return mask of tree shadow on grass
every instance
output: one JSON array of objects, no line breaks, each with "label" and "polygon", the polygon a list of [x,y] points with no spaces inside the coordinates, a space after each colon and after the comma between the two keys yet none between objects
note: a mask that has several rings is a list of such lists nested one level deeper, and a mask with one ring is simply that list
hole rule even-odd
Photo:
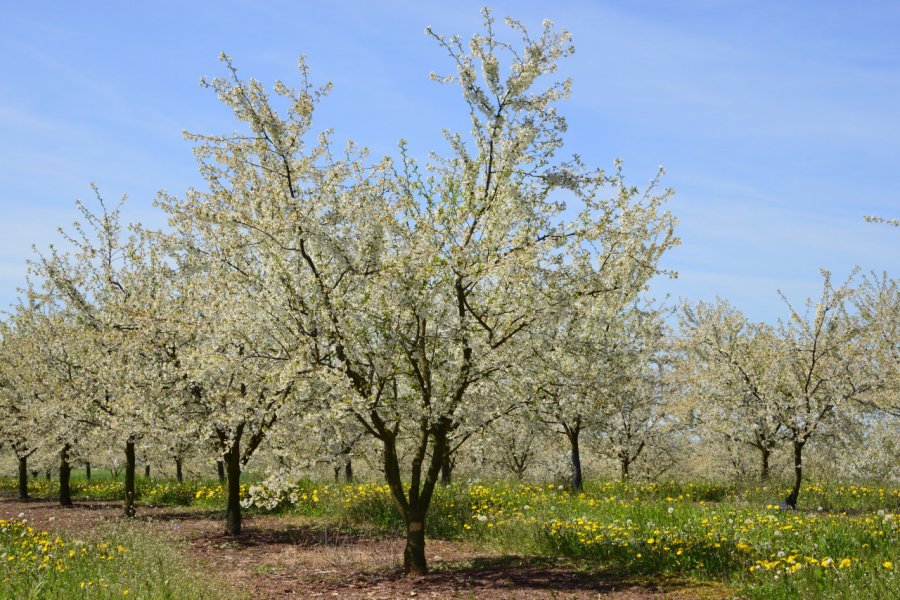
[{"label": "tree shadow on grass", "polygon": [[259,527],[247,526],[240,535],[234,536],[225,534],[206,536],[207,541],[213,544],[218,543],[229,543],[235,547],[249,547],[271,545],[288,545],[306,548],[345,546],[360,544],[369,544],[374,541],[368,537],[334,528],[302,526],[272,527]]},{"label": "tree shadow on grass", "polygon": [[[30,510],[77,510],[91,512],[110,512],[116,515],[124,511],[124,505],[121,499],[97,499],[81,497],[75,497],[71,506],[63,506],[59,504],[58,498],[46,497],[31,497],[25,501],[13,496],[0,496],[0,506],[11,506],[20,505]],[[204,509],[188,507],[173,510],[171,506],[167,507],[158,507],[144,504],[139,501],[135,504],[136,514],[136,520],[145,520],[149,518],[159,521],[195,521],[224,519],[225,514],[223,510],[217,509]]]},{"label": "tree shadow on grass", "polygon": [[225,512],[219,509],[184,508],[180,510],[162,510],[158,508],[150,506],[141,506],[139,503],[136,507],[138,518],[149,518],[156,521],[213,521],[220,520],[224,521],[225,517]]},{"label": "tree shadow on grass", "polygon": [[[84,502],[78,499],[73,499],[72,505],[66,506],[61,505],[58,498],[42,496],[31,496],[26,499],[22,499],[17,496],[0,496],[0,506],[5,505],[9,506],[20,505],[27,505],[29,509],[42,509],[53,510],[58,509],[63,510],[77,508],[94,509],[95,507]],[[101,506],[95,508],[106,508],[111,504],[107,503]],[[93,501],[94,503],[107,501]]]},{"label": "tree shadow on grass", "polygon": [[[655,595],[688,590],[701,587],[694,582],[681,579],[649,579],[644,575],[623,570],[602,568],[596,566],[578,565],[561,560],[511,555],[477,557],[463,561],[434,564],[431,572],[425,576],[414,578],[416,589],[437,591],[450,589],[487,590],[502,590],[510,592],[550,592],[576,594],[603,594],[629,590]],[[404,580],[403,572],[395,571],[385,577],[393,581]]]}]

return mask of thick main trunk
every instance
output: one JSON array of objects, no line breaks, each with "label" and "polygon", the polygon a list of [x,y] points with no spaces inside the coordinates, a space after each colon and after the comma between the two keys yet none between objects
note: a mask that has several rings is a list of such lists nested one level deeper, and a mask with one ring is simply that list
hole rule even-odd
[{"label": "thick main trunk", "polygon": [[176,482],[183,482],[183,477],[182,460],[179,458],[175,458],[176,470]]},{"label": "thick main trunk", "polygon": [[[404,552],[404,572],[408,575],[423,575],[427,573],[427,563],[425,555],[425,523],[432,496],[439,479],[442,460],[447,451],[446,429],[428,432],[423,427],[420,442],[412,462],[411,477],[407,494],[400,473],[398,454],[394,434],[383,431],[384,463],[385,476],[393,498],[406,523],[407,529],[407,537]],[[425,464],[430,439],[434,441],[430,457]]]},{"label": "thick main trunk", "polygon": [[526,469],[525,463],[520,462],[516,462],[513,469],[516,477],[518,481],[522,481],[524,477],[524,473]]},{"label": "thick main trunk", "polygon": [[630,477],[630,467],[631,461],[630,456],[626,455],[620,455],[621,479],[623,481],[628,481]]},{"label": "thick main trunk", "polygon": [[760,472],[760,479],[764,481],[769,480],[770,466],[769,464],[770,460],[771,450],[766,447],[761,447],[760,450],[761,455]]},{"label": "thick main trunk", "polygon": [[230,535],[238,535],[241,533],[242,521],[240,499],[240,478],[241,472],[239,440],[235,440],[234,444],[229,452],[225,454],[225,465],[227,485],[226,531]]},{"label": "thick main trunk", "polygon": [[404,551],[404,570],[407,575],[425,575],[427,572],[427,563],[425,553],[425,538],[424,515],[417,515],[409,519],[407,527],[406,545]]},{"label": "thick main trunk", "polygon": [[571,447],[571,465],[572,471],[571,488],[573,492],[578,493],[583,491],[583,480],[579,441],[580,433],[580,427],[576,427],[568,430],[567,435],[569,439]]},{"label": "thick main trunk", "polygon": [[135,514],[134,502],[135,492],[135,469],[136,467],[135,444],[132,438],[126,441],[125,452],[125,479],[124,502],[124,517],[133,517]]},{"label": "thick main trunk", "polygon": [[149,479],[151,476],[151,468],[149,464],[145,464],[144,469],[144,478]]},{"label": "thick main trunk", "polygon": [[88,460],[84,463],[85,471],[85,477],[87,481],[91,481],[91,464]]},{"label": "thick main trunk", "polygon": [[452,481],[452,474],[454,466],[449,458],[445,457],[441,464],[441,476],[440,483],[443,485],[449,485]]},{"label": "thick main trunk", "polygon": [[61,506],[72,506],[72,502],[70,485],[71,467],[68,461],[68,453],[71,447],[66,443],[60,452],[59,483],[59,501]]},{"label": "thick main trunk", "polygon": [[796,509],[802,481],[802,451],[806,441],[798,441],[794,440],[793,445],[794,469],[795,473],[794,482],[791,492],[785,501],[786,506],[792,509]]},{"label": "thick main trunk", "polygon": [[18,488],[19,498],[22,500],[29,500],[28,487],[28,479],[27,456],[18,457]]},{"label": "thick main trunk", "polygon": [[344,468],[344,476],[345,482],[349,483],[353,482],[354,478],[352,460],[348,458]]},{"label": "thick main trunk", "polygon": [[217,467],[217,471],[218,479],[220,484],[224,484],[226,475],[225,474],[225,466],[224,461],[218,460],[216,465]]}]

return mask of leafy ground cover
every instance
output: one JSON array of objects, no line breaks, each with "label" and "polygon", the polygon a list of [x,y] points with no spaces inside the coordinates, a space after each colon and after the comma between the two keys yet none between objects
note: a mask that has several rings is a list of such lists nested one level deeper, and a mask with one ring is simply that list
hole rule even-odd
[{"label": "leafy ground cover", "polygon": [[[135,483],[135,499],[146,505],[155,506],[197,506],[203,508],[218,508],[225,503],[225,491],[222,485],[216,482],[185,481],[181,482],[165,479],[137,479]],[[85,480],[75,480],[70,483],[72,497],[95,500],[122,500],[124,485],[121,480],[109,479],[94,479],[89,481]],[[50,498],[58,496],[59,486],[56,480],[35,479],[29,482],[29,493],[36,498]],[[16,480],[12,478],[0,478],[0,493],[10,495],[18,491]],[[248,485],[241,485],[241,495],[247,495]]]},{"label": "leafy ground cover", "polygon": [[24,517],[0,520],[0,598],[31,599],[112,598],[172,599],[198,599],[215,597],[206,584],[185,569],[178,554],[156,537],[145,535],[128,528],[106,528],[98,539],[84,539],[36,528]]},{"label": "leafy ground cover", "polygon": [[[564,557],[587,561],[639,576],[683,577],[727,582],[747,596],[763,598],[842,597],[890,598],[897,583],[894,566],[898,547],[895,514],[900,496],[900,490],[874,486],[812,484],[804,489],[806,504],[814,508],[803,511],[782,511],[777,501],[786,491],[777,485],[742,488],[733,485],[660,483],[638,484],[603,482],[589,486],[584,493],[572,494],[558,485],[478,484],[449,486],[440,490],[433,503],[428,528],[434,537],[475,540],[497,550],[546,557]],[[250,488],[254,504],[267,508],[378,525],[385,529],[401,530],[402,522],[392,505],[387,486],[370,484],[336,486],[302,482],[294,488],[273,493],[258,485]]]},{"label": "leafy ground cover", "polygon": [[[495,482],[456,484],[438,489],[427,525],[431,539],[458,540],[501,555],[543,561],[566,560],[580,571],[615,580],[716,582],[749,598],[891,598],[897,585],[897,512],[900,490],[881,486],[812,484],[803,489],[804,510],[788,512],[777,507],[786,490],[779,484],[746,487],[709,483],[637,483],[599,482],[589,485],[584,493],[573,494],[561,486]],[[367,531],[389,536],[404,529],[386,486],[370,483],[336,485],[302,481],[286,489],[272,490],[259,483],[245,487],[245,503],[251,515],[274,514],[269,519],[301,517],[332,526],[337,531]],[[141,481],[138,487],[143,502],[158,505],[187,505],[210,510],[220,509],[225,495],[218,483],[158,481]],[[94,499],[117,498],[122,482],[80,482],[74,493]],[[12,480],[0,480],[0,491],[16,489]],[[52,492],[52,482],[46,490],[37,485],[32,493]]]}]

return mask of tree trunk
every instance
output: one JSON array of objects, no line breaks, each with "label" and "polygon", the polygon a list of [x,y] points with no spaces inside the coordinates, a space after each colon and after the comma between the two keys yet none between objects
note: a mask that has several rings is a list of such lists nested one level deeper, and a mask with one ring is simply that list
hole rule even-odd
[{"label": "tree trunk", "polygon": [[621,478],[622,481],[628,481],[630,477],[630,463],[631,465],[630,455],[626,454],[620,454]]},{"label": "tree trunk", "polygon": [[353,482],[354,478],[353,472],[352,459],[348,458],[344,468],[344,476],[345,482],[349,483]]},{"label": "tree trunk", "polygon": [[763,482],[769,479],[770,460],[771,450],[767,447],[761,447],[760,449],[761,455],[760,474],[760,478]]},{"label": "tree trunk", "polygon": [[144,478],[149,479],[151,475],[151,468],[149,464],[145,464],[144,469]]},{"label": "tree trunk", "polygon": [[225,482],[225,466],[223,460],[217,460],[217,471],[219,483],[222,484]]},{"label": "tree trunk", "polygon": [[338,466],[334,466],[333,469],[333,475],[334,483],[337,484],[339,483],[340,471],[340,467]]},{"label": "tree trunk", "polygon": [[425,539],[424,516],[418,514],[411,517],[407,525],[406,545],[404,551],[404,570],[407,575],[425,575],[427,572],[427,563],[425,553]]},{"label": "tree trunk", "polygon": [[567,436],[569,439],[571,447],[571,463],[572,471],[571,488],[574,493],[579,493],[583,491],[583,481],[582,468],[580,454],[579,440],[580,434],[580,426],[573,428],[567,429]]},{"label": "tree trunk", "polygon": [[523,480],[526,469],[530,460],[530,455],[528,449],[518,456],[513,450],[510,454],[510,464],[512,465],[512,469],[519,481]]},{"label": "tree trunk", "polygon": [[241,520],[240,487],[241,464],[240,463],[240,441],[238,437],[233,443],[231,450],[225,454],[225,465],[227,477],[227,500],[226,523],[226,533],[230,535],[240,535],[242,524]]},{"label": "tree trunk", "polygon": [[526,468],[524,463],[516,461],[515,464],[514,472],[518,481],[522,481],[524,477],[524,473]]},{"label": "tree trunk", "polygon": [[806,441],[800,441],[794,440],[793,445],[794,466],[795,474],[794,483],[791,492],[785,501],[785,505],[792,509],[796,509],[802,480],[802,451]]},{"label": "tree trunk", "polygon": [[27,456],[18,457],[18,486],[19,498],[22,500],[29,500],[28,487],[28,479]]},{"label": "tree trunk", "polygon": [[450,484],[452,480],[452,474],[454,466],[449,458],[450,457],[445,457],[441,464],[441,476],[440,483],[445,486]]},{"label": "tree trunk", "polygon": [[88,460],[84,463],[85,469],[85,476],[87,481],[91,481],[91,464]]},{"label": "tree trunk", "polygon": [[[421,425],[421,436],[412,461],[408,494],[401,477],[395,435],[385,428],[381,429],[384,452],[384,473],[394,502],[406,523],[407,531],[406,545],[404,551],[404,571],[406,575],[423,575],[427,573],[427,563],[425,555],[425,521],[435,487],[440,477],[442,458],[447,452],[446,430],[450,425],[446,422],[442,422],[429,433],[426,424]],[[428,459],[427,468],[423,470],[424,462],[428,454],[429,438],[435,441]]]},{"label": "tree trunk", "polygon": [[176,469],[176,482],[183,482],[183,477],[182,460],[176,457],[175,459]]},{"label": "tree trunk", "polygon": [[60,452],[59,483],[59,501],[61,506],[72,506],[72,502],[70,484],[71,467],[68,461],[68,453],[70,448],[69,444],[65,444]]},{"label": "tree trunk", "polygon": [[134,503],[135,491],[135,444],[133,439],[129,438],[126,442],[125,453],[126,464],[125,466],[124,517],[134,517],[135,513]]},{"label": "tree trunk", "polygon": [[45,478],[48,483],[51,479],[51,473],[52,469],[49,467],[48,467],[45,472]]}]

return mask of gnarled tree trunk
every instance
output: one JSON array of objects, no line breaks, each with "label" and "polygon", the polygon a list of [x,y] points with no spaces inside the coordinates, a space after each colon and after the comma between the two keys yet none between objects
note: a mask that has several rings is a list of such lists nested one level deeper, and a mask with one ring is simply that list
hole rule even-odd
[{"label": "gnarled tree trunk", "polygon": [[414,514],[411,512],[408,518],[407,526],[406,545],[404,549],[404,569],[406,574],[419,575],[423,575],[427,573],[427,563],[425,555],[425,515],[416,510]]},{"label": "gnarled tree trunk", "polygon": [[[428,509],[440,475],[442,459],[447,452],[447,432],[450,423],[445,419],[436,425],[430,424],[426,419],[420,423],[420,432],[411,467],[411,477],[407,492],[401,477],[397,447],[396,433],[381,425],[379,431],[384,450],[384,467],[386,479],[396,506],[406,522],[406,545],[404,551],[404,572],[408,575],[423,575],[427,573],[427,562],[425,552],[425,527]],[[431,444],[431,454],[429,458],[428,449]]]}]

